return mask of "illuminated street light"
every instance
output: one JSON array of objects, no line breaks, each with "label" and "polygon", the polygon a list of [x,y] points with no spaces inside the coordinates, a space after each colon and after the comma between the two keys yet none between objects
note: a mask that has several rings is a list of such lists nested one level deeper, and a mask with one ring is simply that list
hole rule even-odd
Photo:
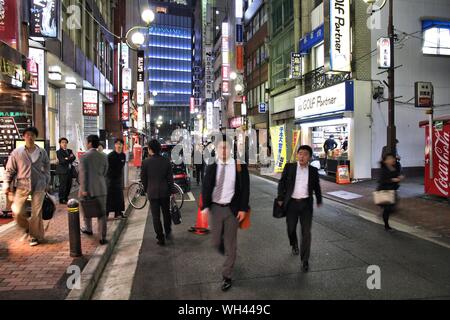
[{"label": "illuminated street light", "polygon": [[143,33],[139,32],[135,32],[132,36],[131,39],[132,42],[135,46],[139,46],[138,47],[143,45],[145,41],[145,37]]},{"label": "illuminated street light", "polygon": [[151,106],[155,105],[155,100],[151,99],[149,102],[149,103]]},{"label": "illuminated street light", "polygon": [[141,15],[143,21],[148,25],[155,20],[155,16],[154,12],[150,9],[147,9],[143,11]]},{"label": "illuminated street light", "polygon": [[230,78],[232,80],[236,80],[237,78],[237,73],[233,71],[232,73],[231,71]]},{"label": "illuminated street light", "polygon": [[158,92],[154,91],[156,92],[152,92],[152,94],[155,98],[158,94]]},{"label": "illuminated street light", "polygon": [[243,86],[240,84],[236,84],[235,87],[235,91],[238,92],[242,92],[243,90]]}]

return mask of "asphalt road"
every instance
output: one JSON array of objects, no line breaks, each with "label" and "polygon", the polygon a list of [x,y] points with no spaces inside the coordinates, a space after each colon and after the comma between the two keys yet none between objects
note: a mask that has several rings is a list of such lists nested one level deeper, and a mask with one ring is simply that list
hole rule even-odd
[{"label": "asphalt road", "polygon": [[[94,296],[97,299],[167,299],[171,300],[242,299],[450,299],[450,250],[402,232],[386,233],[382,225],[362,219],[357,212],[331,201],[325,201],[324,206],[314,211],[310,268],[308,273],[301,272],[299,257],[291,255],[284,219],[278,220],[271,217],[272,206],[276,191],[276,183],[252,176],[251,187],[252,224],[249,230],[238,232],[238,257],[235,268],[233,287],[226,294],[220,290],[223,258],[211,247],[211,235],[199,236],[186,231],[196,222],[197,210],[195,202],[186,202],[183,211],[183,224],[174,227],[174,240],[163,248],[156,244],[151,217],[146,210],[134,212],[129,222],[137,225],[126,230],[116,249],[115,257],[106,270]],[[374,265],[380,268],[381,288],[369,290],[367,286],[368,267]],[[119,287],[109,284],[105,279],[115,277]],[[127,281],[119,279],[121,274],[127,274]],[[128,246],[131,240],[134,248],[131,252]],[[194,187],[194,194],[198,193],[198,188]],[[139,224],[142,230],[136,233]],[[129,258],[122,258],[128,252]],[[122,292],[119,297],[114,292]]]}]

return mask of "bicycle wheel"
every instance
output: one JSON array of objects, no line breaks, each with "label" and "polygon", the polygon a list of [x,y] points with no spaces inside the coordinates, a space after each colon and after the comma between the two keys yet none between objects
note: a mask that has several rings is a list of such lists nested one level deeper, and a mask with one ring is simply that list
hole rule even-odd
[{"label": "bicycle wheel", "polygon": [[184,193],[180,186],[176,184],[174,184],[174,189],[175,193],[172,194],[172,201],[174,201],[177,205],[178,209],[182,210],[181,209],[184,203]]},{"label": "bicycle wheel", "polygon": [[137,182],[130,185],[127,195],[129,203],[132,207],[139,210],[145,207],[147,203],[147,196],[142,184]]}]

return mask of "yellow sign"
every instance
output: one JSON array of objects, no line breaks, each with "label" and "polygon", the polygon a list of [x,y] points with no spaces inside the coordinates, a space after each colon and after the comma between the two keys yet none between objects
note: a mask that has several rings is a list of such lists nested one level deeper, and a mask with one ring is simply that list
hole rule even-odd
[{"label": "yellow sign", "polygon": [[275,173],[282,173],[287,160],[286,144],[286,136],[285,129],[286,131],[285,124],[281,126],[275,126],[270,128],[271,132],[273,154],[275,162],[274,169]]},{"label": "yellow sign", "polygon": [[300,142],[300,137],[301,131],[299,130],[293,130],[292,147],[292,151],[291,162],[297,161],[296,156],[296,152],[299,146]]}]

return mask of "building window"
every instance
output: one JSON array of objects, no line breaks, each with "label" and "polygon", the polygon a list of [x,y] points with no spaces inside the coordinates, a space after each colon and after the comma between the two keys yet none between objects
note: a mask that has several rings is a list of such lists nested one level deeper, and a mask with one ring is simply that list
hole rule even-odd
[{"label": "building window", "polygon": [[283,21],[283,16],[282,7],[283,6],[279,5],[278,6],[274,8],[272,13],[273,27],[273,33],[275,33],[282,27]]},{"label": "building window", "polygon": [[293,0],[285,0],[284,5],[283,3],[284,9],[284,23],[287,24],[293,20],[293,15],[294,11],[293,6]]},{"label": "building window", "polygon": [[324,66],[324,45],[323,43],[313,48],[313,70],[321,67]]},{"label": "building window", "polygon": [[450,55],[450,21],[432,21],[428,20],[423,22],[423,39],[424,37],[423,46],[423,54],[442,55]]}]

